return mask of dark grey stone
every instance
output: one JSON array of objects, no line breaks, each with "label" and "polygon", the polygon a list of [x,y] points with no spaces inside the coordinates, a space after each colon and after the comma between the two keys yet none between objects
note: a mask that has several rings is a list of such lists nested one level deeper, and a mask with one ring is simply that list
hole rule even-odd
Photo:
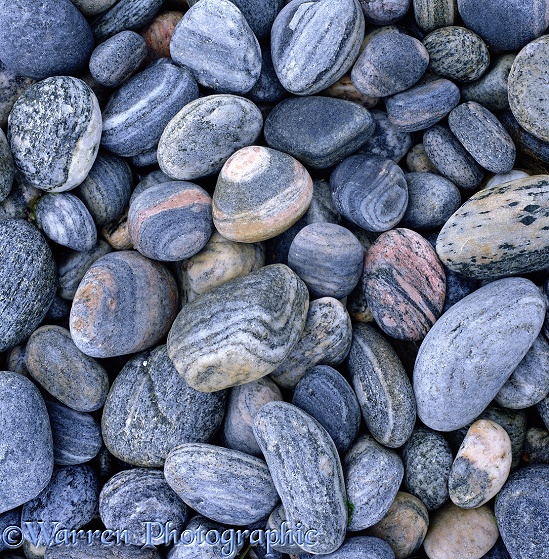
[{"label": "dark grey stone", "polygon": [[450,307],[474,291],[479,287],[479,281],[474,278],[470,278],[452,270],[445,268],[446,282],[446,296],[443,311],[444,314]]},{"label": "dark grey stone", "polygon": [[[395,555],[389,544],[381,539],[373,537],[361,536],[351,537],[346,539],[341,547],[337,551],[323,556],[325,559],[394,559]],[[314,559],[317,555],[307,554],[300,554],[298,559]]]},{"label": "dark grey stone", "polygon": [[25,362],[26,344],[22,344],[17,346],[16,346],[7,352],[6,361],[6,369],[12,372],[16,372],[28,378],[29,377],[29,373],[26,367]]},{"label": "dark grey stone", "polygon": [[537,404],[537,408],[540,415],[546,427],[549,429],[549,395],[542,400],[542,401]]},{"label": "dark grey stone", "polygon": [[23,93],[26,88],[35,83],[35,79],[27,78],[16,73],[7,68],[0,59],[0,128],[5,129],[11,109],[19,96]]},{"label": "dark grey stone", "polygon": [[272,60],[270,44],[261,46],[261,51],[262,63],[260,76],[252,88],[246,95],[251,100],[256,103],[276,103],[282,100],[288,93],[279,80],[276,74]]},{"label": "dark grey stone", "polygon": [[68,320],[70,312],[70,303],[62,298],[57,292],[52,302],[44,319],[44,324],[66,324]]},{"label": "dark grey stone", "polygon": [[0,552],[5,552],[6,550],[10,550],[10,541],[13,537],[13,545],[17,545],[20,541],[20,535],[18,530],[10,531],[12,530],[6,531],[8,528],[13,526],[20,527],[21,513],[19,509],[15,509],[0,513],[0,534],[2,534],[2,538],[0,540]]},{"label": "dark grey stone", "polygon": [[4,200],[10,193],[13,184],[15,172],[15,168],[12,153],[4,133],[0,128],[0,202]]},{"label": "dark grey stone", "polygon": [[151,172],[145,176],[136,186],[133,190],[130,199],[130,205],[135,198],[142,192],[147,189],[158,184],[169,182],[171,182],[173,179],[161,171],[157,170]]},{"label": "dark grey stone", "polygon": [[[284,0],[231,0],[241,11],[253,32],[258,39],[266,38],[269,34],[273,23],[277,15],[284,6]],[[196,3],[196,0],[191,0],[192,4]]]},{"label": "dark grey stone", "polygon": [[403,18],[409,9],[411,4],[411,0],[360,0],[360,4],[364,12],[365,17],[368,22],[377,25],[389,25],[394,23]]},{"label": "dark grey stone", "polygon": [[512,559],[504,544],[500,537],[495,545],[489,552],[484,555],[481,559]]},{"label": "dark grey stone", "polygon": [[549,464],[549,431],[535,427],[531,427],[526,433],[526,439],[524,445],[522,456],[522,461],[528,464]]},{"label": "dark grey stone", "polygon": [[154,146],[128,158],[130,163],[134,167],[141,168],[153,166],[158,164],[158,160],[157,155],[158,145],[154,145]]},{"label": "dark grey stone", "polygon": [[32,213],[32,209],[43,193],[32,185],[26,184],[16,179],[21,177],[20,173],[15,172],[16,180],[7,198],[0,203],[0,221],[7,219],[25,219]]},{"label": "dark grey stone", "polygon": [[163,557],[160,551],[155,548],[144,548],[130,545],[110,546],[103,545],[97,537],[90,545],[86,539],[78,539],[76,546],[51,546],[46,548],[44,559],[162,559]]}]

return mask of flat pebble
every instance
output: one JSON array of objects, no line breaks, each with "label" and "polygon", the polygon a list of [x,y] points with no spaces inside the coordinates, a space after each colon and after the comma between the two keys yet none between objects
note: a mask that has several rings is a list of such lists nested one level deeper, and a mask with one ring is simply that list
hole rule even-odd
[{"label": "flat pebble", "polygon": [[360,0],[360,1],[367,22],[379,25],[387,25],[392,24],[403,18],[411,6],[411,0]]},{"label": "flat pebble", "polygon": [[377,155],[386,159],[389,159],[398,164],[401,159],[405,156],[412,146],[412,139],[411,135],[396,128],[389,120],[385,112],[378,110],[374,110],[369,113],[373,116],[375,123],[375,129],[373,133],[364,145],[358,151],[362,153]]},{"label": "flat pebble", "polygon": [[0,128],[0,201],[3,201],[9,194],[12,188],[15,172],[15,168],[12,153],[4,133]]},{"label": "flat pebble", "polygon": [[0,59],[0,127],[4,129],[7,126],[9,114],[15,102],[27,87],[34,84],[36,80],[22,76],[8,69]]},{"label": "flat pebble", "polygon": [[413,7],[415,19],[418,25],[423,31],[427,33],[436,29],[454,25],[456,19],[458,15],[456,0],[413,0]]}]

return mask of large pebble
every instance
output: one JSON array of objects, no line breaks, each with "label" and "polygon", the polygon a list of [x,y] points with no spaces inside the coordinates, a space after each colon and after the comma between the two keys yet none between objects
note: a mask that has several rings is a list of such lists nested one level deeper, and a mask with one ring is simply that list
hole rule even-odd
[{"label": "large pebble", "polygon": [[457,4],[456,0],[413,0],[413,4],[414,14],[416,22],[421,29],[427,33],[436,29],[453,25],[458,14],[457,9]]},{"label": "large pebble", "polygon": [[[533,343],[543,324],[546,304],[538,288],[529,280],[522,278],[507,278],[487,284],[452,306],[435,324],[422,343],[415,363],[413,380],[419,418],[429,427],[442,431],[449,431],[463,427],[473,421],[491,402]],[[464,361],[462,355],[468,355],[468,359]]]},{"label": "large pebble", "polygon": [[68,76],[59,76],[43,80],[25,90],[14,106],[10,114],[8,129],[8,138],[16,166],[25,180],[37,188],[48,191],[59,192],[71,189],[83,182],[96,158],[101,136],[102,122],[98,100],[92,90],[81,80]]},{"label": "large pebble", "polygon": [[360,148],[359,152],[376,155],[392,160],[398,164],[401,159],[407,154],[412,145],[412,139],[411,135],[396,128],[389,120],[385,112],[378,110],[372,110],[371,113],[375,121],[375,129],[373,134],[364,145]]},{"label": "large pebble", "polygon": [[9,194],[12,188],[15,172],[15,168],[12,153],[4,133],[0,128],[0,201],[3,201]]},{"label": "large pebble", "polygon": [[250,524],[264,518],[273,510],[279,499],[268,466],[263,460],[236,450],[200,443],[189,443],[175,447],[166,458],[164,473],[168,483],[184,502],[201,514],[215,521],[238,526]]},{"label": "large pebble", "polygon": [[105,255],[95,262],[87,271],[75,295],[70,317],[70,329],[74,342],[79,349],[88,355],[95,357],[109,357],[134,353],[153,346],[166,335],[176,314],[178,298],[176,283],[169,271],[160,264],[149,260],[134,251],[122,251]]}]

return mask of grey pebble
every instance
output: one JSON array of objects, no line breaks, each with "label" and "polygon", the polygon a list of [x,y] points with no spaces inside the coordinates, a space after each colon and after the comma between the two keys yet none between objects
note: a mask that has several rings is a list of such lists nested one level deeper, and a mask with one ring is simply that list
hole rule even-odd
[{"label": "grey pebble", "polygon": [[71,0],[74,5],[78,8],[81,13],[87,17],[99,14],[105,11],[111,7],[117,0]]},{"label": "grey pebble", "polygon": [[[284,6],[284,0],[231,0],[241,11],[256,37],[261,40],[268,37],[273,23],[277,15]],[[194,5],[197,0],[191,0]]]},{"label": "grey pebble", "polygon": [[142,192],[147,189],[158,184],[166,183],[167,182],[171,182],[173,179],[164,173],[160,170],[156,170],[149,173],[143,177],[133,190],[129,202],[131,204],[135,198]]},{"label": "grey pebble", "polygon": [[425,32],[429,32],[439,28],[454,25],[456,19],[458,15],[457,4],[457,0],[413,0],[413,7],[415,19],[419,27]]},{"label": "grey pebble", "polygon": [[[287,516],[283,505],[279,504],[272,512],[267,519],[266,528],[272,530],[272,531],[277,530],[281,532],[284,523],[287,523]],[[304,553],[297,543],[296,538],[290,536],[279,543],[273,545],[272,549],[277,552],[290,555],[294,555]]]},{"label": "grey pebble", "polygon": [[77,540],[77,545],[73,546],[50,546],[46,548],[44,559],[162,559],[162,555],[160,551],[155,548],[143,548],[131,545],[109,546],[102,544],[96,537],[90,545],[86,539],[81,539]]},{"label": "grey pebble", "polygon": [[15,172],[15,168],[12,153],[4,133],[0,128],[0,202],[6,199],[12,188]]},{"label": "grey pebble", "polygon": [[537,409],[546,427],[549,429],[549,395],[537,404]]},{"label": "grey pebble", "polygon": [[443,310],[443,314],[453,305],[474,291],[479,287],[479,281],[449,269],[445,267],[446,283],[446,295]]},{"label": "grey pebble", "polygon": [[[394,559],[395,555],[389,544],[377,537],[359,536],[347,538],[339,549],[332,553],[322,556],[328,559]],[[300,554],[298,559],[313,559],[317,555],[307,554]]]},{"label": "grey pebble", "polygon": [[360,3],[364,12],[365,17],[368,22],[377,25],[389,25],[395,23],[404,17],[411,5],[411,0],[360,0]]},{"label": "grey pebble", "polygon": [[60,296],[57,292],[52,302],[44,319],[44,324],[67,324],[70,313],[70,308],[71,306],[69,302],[60,297]]},{"label": "grey pebble", "polygon": [[262,61],[261,72],[258,79],[252,88],[246,95],[250,100],[256,103],[276,103],[282,100],[288,93],[281,83],[276,74],[272,59],[270,44],[263,44],[261,47],[261,55]]},{"label": "grey pebble", "polygon": [[10,193],[4,201],[0,202],[0,221],[7,219],[27,219],[32,212],[32,209],[44,191],[39,190],[31,185],[25,184],[17,179],[22,176],[16,171],[15,175],[16,179]]},{"label": "grey pebble", "polygon": [[25,362],[26,344],[21,344],[14,347],[7,352],[6,361],[6,369],[9,371],[18,373],[26,377],[29,377],[29,373],[26,367]]},{"label": "grey pebble", "polygon": [[504,544],[502,539],[500,537],[493,548],[480,559],[512,559]]},{"label": "grey pebble", "polygon": [[149,148],[128,158],[131,165],[138,168],[143,168],[153,166],[158,164],[158,159],[157,154],[158,146],[157,144]]},{"label": "grey pebble", "polygon": [[6,128],[8,121],[8,117],[13,105],[26,88],[34,84],[36,80],[22,76],[8,69],[0,59],[0,128]]},{"label": "grey pebble", "polygon": [[523,449],[522,460],[529,464],[549,464],[549,432],[545,429],[534,427],[527,429],[526,438]]}]

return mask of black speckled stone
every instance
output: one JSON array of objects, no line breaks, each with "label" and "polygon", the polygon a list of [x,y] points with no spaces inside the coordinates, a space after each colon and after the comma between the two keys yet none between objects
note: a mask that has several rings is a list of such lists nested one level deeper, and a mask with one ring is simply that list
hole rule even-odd
[{"label": "black speckled stone", "polygon": [[40,392],[32,382],[18,373],[2,372],[0,376],[0,396],[2,403],[0,410],[0,422],[2,429],[0,436],[0,451],[3,458],[0,464],[0,513],[13,509],[37,496],[49,483],[53,469],[53,446],[51,429],[45,404]]},{"label": "black speckled stone", "polygon": [[[347,538],[339,549],[332,553],[322,556],[328,559],[394,559],[395,556],[389,544],[377,537],[358,536]],[[298,559],[314,559],[316,555],[301,553]]]},{"label": "black speckled stone", "polygon": [[222,391],[209,394],[193,390],[176,371],[167,355],[166,346],[162,345],[151,352],[139,354],[126,364],[115,380],[105,403],[102,419],[102,433],[105,444],[111,453],[127,463],[144,467],[162,467],[169,451],[179,444],[195,442],[208,442],[221,424],[225,409],[226,392]]},{"label": "black speckled stone", "polygon": [[175,29],[171,39],[170,52],[174,62],[189,69],[199,84],[218,93],[229,93],[242,94],[248,92],[258,80],[261,70],[261,52],[259,43],[241,11],[230,0],[203,0],[191,8],[183,17]]},{"label": "black speckled stone", "polygon": [[495,505],[495,515],[499,530],[504,543],[511,556],[523,559],[549,559],[549,532],[546,525],[549,520],[549,465],[538,465],[522,469],[512,474],[505,485],[496,498]]},{"label": "black speckled stone", "polygon": [[86,63],[93,49],[94,42],[90,27],[86,20],[69,0],[52,0],[38,4],[31,0],[1,0],[0,5],[0,58],[7,67],[20,75],[40,79],[56,75],[77,73]]},{"label": "black speckled stone", "polygon": [[15,172],[15,168],[12,153],[4,133],[0,128],[0,201],[2,201],[9,195],[12,188]]},{"label": "black speckled stone", "polygon": [[5,220],[0,223],[0,298],[3,302],[0,308],[0,350],[4,351],[26,340],[44,318],[54,298],[57,285],[57,277],[55,265],[51,251],[44,238],[34,226],[23,220]]},{"label": "black speckled stone", "polygon": [[404,17],[411,5],[411,0],[360,0],[360,3],[364,12],[365,17],[368,22],[377,25],[389,25],[398,21]]},{"label": "black speckled stone", "polygon": [[456,0],[413,0],[413,6],[415,19],[419,27],[425,32],[429,32],[439,28],[453,25],[458,14]]},{"label": "black speckled stone", "polygon": [[13,105],[26,88],[35,83],[34,79],[24,77],[8,69],[0,59],[0,127],[4,129],[7,125],[9,114]]},{"label": "black speckled stone", "polygon": [[479,281],[474,278],[470,278],[452,270],[445,268],[446,282],[446,295],[442,313],[444,314],[449,308],[479,287]]},{"label": "black speckled stone", "polygon": [[361,422],[361,412],[357,398],[351,387],[342,375],[332,367],[326,366],[316,366],[309,370],[296,386],[292,401],[294,405],[304,410],[317,420],[327,431],[332,438],[339,452],[344,453],[348,451],[358,434]]},{"label": "black speckled stone", "polygon": [[545,429],[534,427],[527,430],[522,456],[521,455],[522,461],[528,464],[549,464],[549,432]]},{"label": "black speckled stone", "polygon": [[256,103],[276,103],[282,100],[288,93],[279,80],[276,74],[272,60],[270,44],[261,45],[261,51],[262,63],[260,76],[250,91],[245,95],[251,100]]},{"label": "black speckled stone", "polygon": [[115,154],[126,157],[136,155],[156,146],[167,124],[184,106],[198,97],[198,86],[188,70],[169,63],[157,63],[149,66],[125,83],[112,95],[103,112],[103,131],[101,139],[101,145]]},{"label": "black speckled stone", "polygon": [[350,69],[357,57],[364,34],[364,16],[358,0],[293,0],[278,14],[271,31],[271,48],[275,70],[282,84],[289,92],[299,95],[312,95],[321,91],[334,83]]},{"label": "black speckled stone", "polygon": [[181,532],[189,516],[189,512],[186,506],[168,485],[162,472],[154,469],[137,468],[120,472],[111,478],[103,487],[99,496],[99,513],[102,521],[107,529],[116,530],[128,530],[128,541],[134,545],[145,545],[147,531],[146,522],[157,522],[163,525],[171,521],[171,529]]}]

